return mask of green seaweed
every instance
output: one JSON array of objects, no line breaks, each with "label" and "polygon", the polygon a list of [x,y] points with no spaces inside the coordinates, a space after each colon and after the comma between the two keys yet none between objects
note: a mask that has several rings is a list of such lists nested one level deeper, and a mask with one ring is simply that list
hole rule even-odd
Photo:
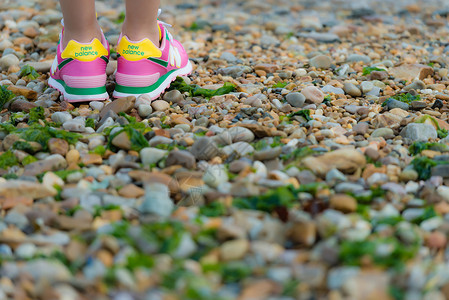
[{"label": "green seaweed", "polygon": [[271,190],[264,194],[257,196],[248,197],[244,198],[236,198],[233,202],[233,206],[242,209],[246,209],[259,210],[264,211],[269,213],[273,212],[276,208],[291,208],[297,201],[297,193],[292,186],[287,186],[283,187],[279,187],[275,189]]},{"label": "green seaweed", "polygon": [[8,168],[9,167],[17,165],[19,163],[18,160],[11,150],[9,150],[0,155],[0,169],[2,169],[4,170]]},{"label": "green seaweed", "polygon": [[419,176],[418,178],[421,180],[426,180],[430,178],[431,176],[431,169],[439,164],[435,161],[427,157],[416,157],[411,163],[414,169],[418,172]]},{"label": "green seaweed", "polygon": [[[403,245],[396,237],[374,237],[369,240],[363,241],[345,241],[341,244],[339,256],[343,264],[357,266],[361,264],[363,259],[369,258],[376,265],[391,268],[399,269],[404,267],[405,263],[411,259],[414,258],[419,248],[417,244],[411,245]],[[379,245],[387,245],[393,250],[387,255],[380,255],[377,250]]]},{"label": "green seaweed", "polygon": [[66,140],[70,144],[75,144],[82,135],[75,133],[53,128],[46,126],[45,127],[38,124],[34,124],[29,127],[25,128],[20,128],[13,131],[18,134],[20,138],[26,141],[30,141],[37,142],[42,146],[45,152],[48,148],[48,141],[52,138],[57,138]]},{"label": "green seaweed", "polygon": [[130,270],[131,271],[133,271],[139,268],[146,268],[150,269],[154,266],[155,262],[153,257],[146,254],[139,253],[135,253],[127,257],[126,268]]},{"label": "green seaweed", "polygon": [[126,15],[124,11],[120,12],[120,13],[117,19],[117,20],[114,21],[114,23],[118,24],[122,24],[124,22],[125,18]]},{"label": "green seaweed", "polygon": [[28,124],[30,125],[34,123],[38,123],[39,121],[40,120],[45,121],[45,114],[44,116],[45,111],[43,107],[39,106],[31,109],[28,114],[29,115],[28,120]]},{"label": "green seaweed", "polygon": [[97,154],[103,157],[105,155],[106,151],[106,148],[102,145],[100,145],[98,146],[92,150],[91,149],[90,153],[95,154]]},{"label": "green seaweed", "polygon": [[447,145],[440,143],[433,143],[421,142],[417,141],[419,142],[414,142],[409,148],[409,153],[412,155],[417,155],[421,153],[422,151],[427,150],[431,150],[443,152],[449,152],[449,148]]},{"label": "green seaweed", "polygon": [[39,76],[39,75],[33,66],[25,65],[20,69],[19,73],[19,77],[26,77],[31,80],[34,80],[38,78]]},{"label": "green seaweed", "polygon": [[89,127],[95,129],[95,120],[92,118],[87,118],[85,122],[85,127]]},{"label": "green seaweed", "polygon": [[5,104],[10,100],[15,97],[15,94],[11,92],[11,91],[7,89],[7,86],[2,86],[4,85],[0,86],[0,109],[2,109]]},{"label": "green seaweed", "polygon": [[298,116],[303,117],[306,121],[310,121],[313,119],[310,116],[310,110],[306,109],[304,110],[300,110],[295,112],[288,115],[287,114],[288,118],[293,118],[291,117]]},{"label": "green seaweed", "polygon": [[22,161],[22,165],[25,166],[34,162],[38,161],[38,159],[31,155],[29,155],[25,157]]},{"label": "green seaweed", "polygon": [[362,75],[365,76],[370,74],[374,71],[384,71],[386,70],[375,67],[365,67],[364,66]]},{"label": "green seaweed", "polygon": [[423,214],[420,216],[412,220],[413,223],[418,224],[419,224],[428,219],[438,216],[438,215],[434,209],[434,207],[433,206],[429,206],[425,208]]},{"label": "green seaweed", "polygon": [[226,206],[222,203],[218,201],[216,201],[207,205],[201,206],[200,209],[200,214],[209,217],[217,217],[225,215],[227,212]]},{"label": "green seaweed", "polygon": [[235,91],[236,87],[233,83],[225,82],[223,86],[215,90],[201,88],[200,86],[193,84],[188,85],[181,77],[177,77],[177,78],[171,85],[170,90],[178,90],[182,93],[187,92],[192,97],[196,96],[200,96],[206,98],[210,98],[214,96],[225,95],[223,94],[228,94]]},{"label": "green seaweed", "polygon": [[308,147],[299,147],[301,148],[297,148],[290,153],[289,154],[281,155],[281,159],[284,160],[288,160],[293,159],[296,161],[302,160],[304,158],[312,155],[316,153],[318,153],[312,149]]},{"label": "green seaweed", "polygon": [[448,136],[448,130],[441,128],[437,120],[433,117],[429,115],[426,115],[422,116],[415,121],[415,123],[425,123],[427,120],[431,120],[430,121],[437,130],[438,137],[441,139],[442,139]]},{"label": "green seaweed", "polygon": [[288,82],[279,82],[275,84],[272,86],[273,89],[278,88],[284,88],[290,83]]}]

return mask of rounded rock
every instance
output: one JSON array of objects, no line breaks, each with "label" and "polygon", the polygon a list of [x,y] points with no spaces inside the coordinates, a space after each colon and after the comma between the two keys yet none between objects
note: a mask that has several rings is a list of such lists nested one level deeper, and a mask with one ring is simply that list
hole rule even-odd
[{"label": "rounded rock", "polygon": [[157,100],[153,102],[152,101],[151,107],[156,111],[165,111],[169,109],[170,107],[169,103],[163,100]]},{"label": "rounded rock", "polygon": [[303,107],[304,104],[306,99],[304,95],[298,92],[294,92],[287,94],[286,99],[289,104],[294,107]]},{"label": "rounded rock", "polygon": [[332,64],[332,60],[329,56],[323,55],[317,55],[310,60],[310,65],[313,67],[321,69],[328,69],[330,68]]},{"label": "rounded rock", "polygon": [[319,104],[323,102],[325,97],[323,92],[321,90],[314,86],[309,86],[305,88],[301,91],[301,92],[306,99],[314,103],[315,104]]}]

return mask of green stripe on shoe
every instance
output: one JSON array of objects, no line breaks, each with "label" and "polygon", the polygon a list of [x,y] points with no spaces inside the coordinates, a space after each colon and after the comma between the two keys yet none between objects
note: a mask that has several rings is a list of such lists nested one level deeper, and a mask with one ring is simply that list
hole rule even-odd
[{"label": "green stripe on shoe", "polygon": [[158,79],[158,81],[152,85],[147,87],[134,87],[124,86],[117,84],[116,83],[115,91],[122,93],[131,94],[143,94],[152,92],[158,88],[165,80],[166,78],[176,71],[177,70],[172,70]]},{"label": "green stripe on shoe", "polygon": [[106,88],[105,86],[101,87],[91,88],[75,88],[68,86],[67,85],[64,81],[56,79],[57,82],[63,86],[65,90],[68,94],[77,95],[95,95],[102,94],[106,92]]},{"label": "green stripe on shoe", "polygon": [[151,57],[149,57],[148,60],[149,60],[160,65],[164,67],[167,67],[168,66],[168,62],[164,60],[159,59]]},{"label": "green stripe on shoe", "polygon": [[58,65],[58,69],[60,70],[67,64],[72,61],[73,61],[73,58],[69,58],[64,60]]},{"label": "green stripe on shoe", "polygon": [[105,56],[102,56],[99,58],[103,59],[107,64],[109,61],[109,59]]}]

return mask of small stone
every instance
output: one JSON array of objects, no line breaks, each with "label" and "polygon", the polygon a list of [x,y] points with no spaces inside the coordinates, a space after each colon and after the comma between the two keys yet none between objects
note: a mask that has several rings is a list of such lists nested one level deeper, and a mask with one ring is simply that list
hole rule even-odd
[{"label": "small stone", "polygon": [[83,154],[82,158],[81,156],[81,161],[84,165],[88,166],[93,165],[97,165],[102,164],[103,160],[101,156],[98,154],[90,153],[92,154]]},{"label": "small stone", "polygon": [[63,187],[64,185],[64,181],[58,176],[55,173],[51,172],[46,172],[42,179],[42,184],[50,190],[54,188],[56,184],[56,186]]},{"label": "small stone", "polygon": [[433,68],[429,66],[418,64],[403,64],[403,65],[396,67],[392,68],[389,72],[390,74],[396,78],[408,81],[410,82],[416,79],[423,80],[429,76],[433,76],[434,72]]},{"label": "small stone", "polygon": [[310,60],[309,64],[313,67],[320,69],[328,69],[330,68],[332,64],[332,60],[329,56],[323,55],[317,55]]},{"label": "small stone", "polygon": [[248,143],[252,142],[255,138],[255,136],[253,132],[246,128],[237,126],[229,129],[228,128],[228,132],[230,135],[233,143],[240,142],[248,142]]},{"label": "small stone", "polygon": [[438,108],[442,108],[444,106],[444,102],[439,99],[437,99],[432,105],[432,109]]},{"label": "small stone", "polygon": [[31,275],[32,278],[37,281],[41,281],[41,280],[49,282],[66,281],[70,280],[71,276],[70,272],[66,266],[57,260],[43,259],[35,259],[27,262],[22,268],[22,272]]},{"label": "small stone", "polygon": [[357,207],[357,201],[352,197],[348,195],[344,194],[338,194],[330,197],[330,207],[334,209],[338,210],[344,213],[350,213],[356,211]]},{"label": "small stone", "polygon": [[20,61],[19,60],[16,55],[12,54],[5,54],[7,55],[3,55],[0,59],[0,68],[5,71],[10,67],[16,65],[18,65]]},{"label": "small stone", "polygon": [[366,165],[366,160],[364,155],[358,151],[353,149],[341,149],[316,157],[307,157],[302,161],[304,165],[315,173],[321,176],[325,176],[327,172],[334,168],[335,168],[343,172],[352,172]]},{"label": "small stone", "polygon": [[137,198],[142,197],[145,193],[144,189],[140,188],[133,184],[127,184],[129,185],[125,185],[123,188],[119,189],[118,193],[121,197],[130,198]]},{"label": "small stone", "polygon": [[392,129],[390,128],[377,128],[371,135],[371,137],[382,137],[386,139],[389,139],[394,137],[394,133]]},{"label": "small stone", "polygon": [[51,117],[52,121],[56,123],[64,124],[66,122],[70,120],[72,120],[72,116],[70,113],[66,112],[54,112]]},{"label": "small stone", "polygon": [[315,223],[311,222],[295,222],[289,233],[289,235],[293,242],[310,247],[311,246],[315,244],[317,236],[317,228]]},{"label": "small stone", "polygon": [[53,154],[42,160],[35,162],[32,163],[25,166],[24,173],[25,176],[35,176],[42,173],[49,171],[55,171],[63,169],[67,167],[67,163],[63,156],[62,156],[58,154]]},{"label": "small stone", "polygon": [[254,152],[254,147],[250,144],[246,142],[237,142],[230,145],[224,147],[222,150],[228,156],[235,152],[237,154],[241,156],[245,156],[246,155]]},{"label": "small stone", "polygon": [[153,101],[151,105],[152,105],[152,108],[156,111],[165,111],[169,109],[170,107],[169,103],[163,100],[155,100],[157,101]]},{"label": "small stone", "polygon": [[9,180],[6,182],[0,183],[0,196],[5,198],[14,197],[20,197],[18,196],[28,197],[34,199],[38,199],[51,196],[55,196],[57,192],[55,189],[49,189],[43,185],[36,183],[28,181],[16,180]]},{"label": "small stone", "polygon": [[280,147],[274,147],[276,148],[271,148],[254,152],[254,159],[257,160],[261,161],[274,159],[279,157],[282,153],[282,148]]},{"label": "small stone", "polygon": [[164,100],[169,103],[171,102],[174,103],[179,104],[183,103],[184,99],[183,95],[177,90],[171,90],[173,91],[169,91],[164,94],[163,99]]},{"label": "small stone", "polygon": [[185,150],[175,150],[170,152],[166,160],[166,165],[169,166],[176,165],[180,165],[188,169],[193,169],[196,165],[196,160],[194,156],[189,152]]},{"label": "small stone", "polygon": [[346,61],[349,62],[360,62],[369,63],[371,62],[371,58],[369,56],[357,54],[350,54],[347,59]]},{"label": "small stone", "polygon": [[69,147],[69,146],[68,142],[62,139],[56,138],[51,138],[48,142],[48,147],[51,154],[59,154],[63,156],[64,156],[67,154]]},{"label": "small stone", "polygon": [[190,150],[190,152],[194,155],[197,160],[209,160],[219,155],[220,151],[217,145],[213,139],[205,137],[202,137],[195,141],[195,142]]},{"label": "small stone", "polygon": [[223,166],[217,165],[213,165],[209,167],[208,167],[202,178],[204,182],[204,183],[213,188],[217,188],[219,185],[228,181],[228,175],[226,171]]},{"label": "small stone", "polygon": [[303,107],[304,104],[306,99],[304,95],[298,92],[292,92],[288,94],[287,93],[286,99],[289,104],[294,107]]},{"label": "small stone", "polygon": [[413,110],[421,110],[427,108],[427,103],[422,101],[412,101],[410,105]]},{"label": "small stone", "polygon": [[343,88],[345,92],[349,95],[353,97],[358,97],[362,96],[362,91],[356,86],[353,83],[347,82],[344,83],[344,88]]},{"label": "small stone", "polygon": [[94,110],[96,110],[101,111],[103,108],[104,107],[104,103],[101,101],[91,101],[89,104],[90,107]]},{"label": "small stone", "polygon": [[220,57],[220,59],[225,60],[230,63],[233,63],[237,61],[237,59],[234,54],[233,54],[229,52],[223,52]]},{"label": "small stone", "polygon": [[160,183],[154,182],[150,182],[145,187],[145,197],[143,202],[139,208],[140,211],[144,213],[150,213],[158,215],[164,217],[170,216],[174,208],[174,204],[169,195],[169,190],[168,186]]},{"label": "small stone", "polygon": [[29,111],[38,106],[34,103],[28,101],[22,98],[19,98],[11,103],[10,107],[10,111],[15,112],[23,112],[28,113]]},{"label": "small stone", "polygon": [[63,125],[63,128],[68,131],[75,132],[85,132],[85,123],[80,121],[81,120],[73,119],[75,120],[70,120],[66,121]]},{"label": "small stone", "polygon": [[404,91],[417,90],[422,90],[426,88],[426,87],[425,83],[420,80],[415,80],[414,82],[410,84],[403,88]]},{"label": "small stone", "polygon": [[28,99],[29,100],[35,100],[37,97],[37,92],[27,87],[18,86],[10,85],[7,89],[14,93],[14,95],[20,96],[18,95],[20,95]]},{"label": "small stone", "polygon": [[244,74],[252,72],[253,70],[251,67],[247,66],[231,66],[229,67],[223,68],[219,68],[218,71],[219,74],[226,76],[230,76],[234,78],[236,78],[240,77]]},{"label": "small stone", "polygon": [[449,178],[449,165],[445,164],[443,165],[439,165],[432,168],[431,172],[432,176],[440,176],[444,178]]},{"label": "small stone", "polygon": [[123,131],[116,136],[114,138],[112,141],[112,145],[113,145],[121,149],[128,150],[130,150],[132,145],[131,141],[127,133]]},{"label": "small stone", "polygon": [[267,73],[273,73],[279,70],[281,68],[278,65],[274,64],[259,64],[254,67],[254,70],[261,70],[266,72]]},{"label": "small stone", "polygon": [[145,104],[141,104],[137,107],[137,111],[142,118],[146,118],[147,117],[153,112],[153,107],[152,109],[151,105]]},{"label": "small stone", "polygon": [[158,162],[166,155],[167,151],[165,150],[154,148],[145,148],[140,151],[140,157],[143,165],[146,166],[151,165]]},{"label": "small stone", "polygon": [[399,108],[407,111],[410,108],[408,104],[404,102],[393,99],[388,99],[387,102],[387,106],[390,110],[395,108]]},{"label": "small stone", "polygon": [[426,141],[426,142],[430,139],[436,139],[438,135],[436,130],[434,126],[428,124],[420,123],[410,123],[402,130],[400,134],[404,137],[411,140],[412,141]]},{"label": "small stone", "polygon": [[74,149],[68,151],[66,155],[66,159],[68,164],[70,165],[73,164],[77,164],[80,158],[80,154],[78,150]]},{"label": "small stone", "polygon": [[244,239],[236,239],[238,240],[234,240],[228,241],[226,242],[221,245],[219,250],[220,252],[220,257],[222,261],[232,261],[242,259],[250,249],[250,244],[248,240]]},{"label": "small stone", "polygon": [[32,258],[35,254],[37,250],[37,248],[34,244],[28,243],[23,243],[25,244],[21,244],[15,251],[15,254],[18,258],[23,259],[27,259]]},{"label": "small stone", "polygon": [[345,93],[343,89],[334,87],[335,86],[330,85],[326,85],[320,90],[325,93],[332,93],[338,95],[344,95]]},{"label": "small stone", "polygon": [[369,124],[365,122],[359,122],[361,123],[357,123],[352,129],[356,134],[362,135],[366,134],[369,128]]},{"label": "small stone", "polygon": [[361,89],[363,93],[363,94],[367,94],[368,93],[374,89],[374,84],[372,82],[368,81],[363,81],[361,84]]},{"label": "small stone", "polygon": [[305,96],[305,98],[313,103],[318,104],[322,103],[324,100],[324,94],[321,90],[314,86],[309,86],[305,88],[300,92]]},{"label": "small stone", "polygon": [[116,99],[108,104],[101,110],[100,115],[100,119],[104,119],[102,118],[105,117],[107,113],[111,111],[117,114],[121,112],[128,113],[129,113],[134,106],[136,99],[137,98],[133,96],[129,96],[129,97],[120,98]]},{"label": "small stone", "polygon": [[447,236],[443,233],[438,231],[434,231],[427,236],[426,240],[426,244],[429,248],[434,249],[442,249],[446,247],[447,243]]}]

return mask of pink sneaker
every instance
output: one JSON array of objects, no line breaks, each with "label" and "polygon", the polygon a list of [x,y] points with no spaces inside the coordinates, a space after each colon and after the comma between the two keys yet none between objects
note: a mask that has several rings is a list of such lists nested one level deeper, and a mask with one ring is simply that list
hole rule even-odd
[{"label": "pink sneaker", "polygon": [[161,45],[159,48],[147,38],[139,41],[130,41],[127,36],[120,35],[117,51],[118,53],[118,61],[117,70],[115,75],[116,81],[116,86],[113,96],[117,98],[122,97],[131,96],[149,95],[153,100],[159,97],[162,92],[170,86],[171,82],[175,80],[177,76],[181,76],[190,74],[192,70],[192,66],[184,49],[180,42],[174,39],[161,22],[158,22],[161,36]]},{"label": "pink sneaker", "polygon": [[106,81],[106,67],[109,60],[109,45],[102,32],[102,40],[94,39],[89,43],[80,43],[73,40],[69,41],[67,47],[63,50],[61,44],[64,28],[60,35],[60,40],[57,49],[57,54],[51,68],[48,84],[52,87],[60,91],[68,102],[78,102],[98,100],[105,100],[109,98],[105,85]]}]

